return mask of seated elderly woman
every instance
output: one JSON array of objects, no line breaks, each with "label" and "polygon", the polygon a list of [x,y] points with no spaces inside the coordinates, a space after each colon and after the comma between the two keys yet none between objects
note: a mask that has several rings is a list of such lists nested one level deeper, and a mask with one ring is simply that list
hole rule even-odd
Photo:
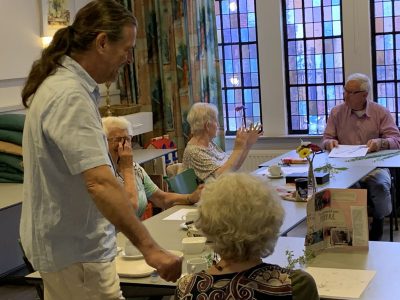
[{"label": "seated elderly woman", "polygon": [[204,181],[210,178],[215,178],[225,172],[236,171],[240,168],[248,154],[249,150],[256,141],[261,133],[261,125],[251,125],[249,129],[243,128],[238,129],[232,153],[228,155],[217,146],[213,141],[216,136],[219,125],[218,120],[218,112],[215,105],[207,103],[195,103],[191,108],[188,114],[187,119],[191,129],[192,136],[187,145],[184,152],[182,164],[182,169],[193,168],[198,178]]},{"label": "seated elderly woman", "polygon": [[301,270],[291,270],[267,263],[263,263],[262,258],[273,253],[283,220],[284,212],[281,206],[279,197],[273,188],[269,187],[260,179],[250,175],[241,173],[223,174],[214,181],[207,183],[202,191],[199,208],[199,217],[194,225],[212,242],[211,246],[220,260],[214,262],[210,268],[197,273],[186,275],[179,280],[174,299],[276,299],[301,299],[308,300],[319,299],[317,288],[314,279],[307,273]]},{"label": "seated elderly woman", "polygon": [[109,151],[116,171],[116,175],[124,183],[125,189],[139,217],[143,215],[149,200],[156,206],[164,209],[179,204],[184,204],[189,205],[198,202],[200,193],[201,187],[191,194],[181,194],[164,192],[155,185],[146,172],[141,166],[133,161],[133,157],[131,145],[131,137],[130,133],[131,127],[129,122],[124,117],[107,117],[102,119],[104,130],[108,141]]}]

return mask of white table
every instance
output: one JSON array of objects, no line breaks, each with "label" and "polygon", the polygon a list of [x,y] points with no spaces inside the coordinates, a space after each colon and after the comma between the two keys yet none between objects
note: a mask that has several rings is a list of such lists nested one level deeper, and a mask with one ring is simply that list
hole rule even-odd
[{"label": "white table", "polygon": [[[317,191],[323,190],[329,188],[348,188],[374,169],[374,166],[360,166],[356,168],[350,168],[337,174],[332,175],[328,183],[321,185],[317,185]],[[307,214],[306,210],[307,202],[297,202],[282,200],[281,203],[285,211],[285,215],[284,222],[281,228],[281,235],[285,236],[290,231],[306,219]],[[272,186],[285,186],[286,183],[285,178],[273,179],[266,177],[267,167],[262,167],[252,172],[253,175],[265,177]]]},{"label": "white table", "polygon": [[[400,243],[378,242],[369,242],[369,251],[345,253],[336,253],[324,252],[317,256],[309,265],[313,267],[321,267],[345,269],[353,269],[372,270],[377,271],[372,281],[362,295],[361,300],[375,300],[379,299],[392,300],[399,299],[400,291],[400,286],[395,283],[400,267],[400,260],[397,259],[400,252]],[[178,206],[170,209],[160,214],[145,221],[144,223],[152,235],[159,244],[167,249],[177,250],[181,250],[181,239],[185,236],[186,232],[178,228],[181,221],[166,221],[162,219],[182,207]],[[168,295],[173,294],[175,287],[175,283],[166,282],[161,279],[156,282],[151,282],[150,277],[140,278],[125,278],[121,277],[121,284],[124,289],[130,288],[132,293],[136,293],[145,289],[148,293],[152,291]],[[304,243],[304,238],[286,237],[280,237],[274,252],[272,255],[264,259],[265,262],[277,264],[283,266],[287,266],[288,262],[285,253],[286,250],[292,250],[295,258],[303,255]],[[34,282],[41,279],[37,272],[27,276]],[[120,237],[118,243],[122,243],[125,239]]]},{"label": "white table", "polygon": [[177,151],[177,149],[133,149],[133,160],[138,163],[141,164],[162,157],[164,157],[169,154]]},{"label": "white table", "polygon": [[[379,167],[396,168],[400,168],[400,154],[386,159],[372,158],[368,158],[378,154],[386,154],[395,153],[400,150],[385,150],[377,152],[373,153],[369,153],[364,157],[368,159],[363,159],[352,161],[351,162],[351,158],[330,158],[328,152],[324,152],[315,156],[314,161],[314,168],[324,166],[328,162],[335,166],[345,166],[349,168],[353,167],[366,166],[371,166],[375,168]],[[292,150],[264,163],[260,164],[259,167],[266,167],[277,164],[280,164],[282,158],[289,157],[297,158],[299,157],[295,150]]]},{"label": "white table", "polygon": [[[400,243],[382,242],[369,242],[369,251],[367,252],[338,253],[326,252],[320,254],[315,259],[311,261],[310,266],[315,267],[320,267],[346,269],[375,270],[376,274],[360,298],[362,300],[398,300],[400,293],[400,285],[394,283],[397,279],[400,268],[400,261],[398,258],[400,251]],[[292,250],[295,258],[303,255],[304,243],[304,238],[288,237],[280,237],[273,255],[264,259],[265,262],[274,263],[285,267],[288,263],[285,253],[286,250]]]}]

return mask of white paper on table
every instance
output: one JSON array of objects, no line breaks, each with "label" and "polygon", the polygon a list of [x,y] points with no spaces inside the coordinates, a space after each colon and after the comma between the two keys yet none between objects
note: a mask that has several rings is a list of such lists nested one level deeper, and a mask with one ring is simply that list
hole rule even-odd
[{"label": "white paper on table", "polygon": [[316,282],[319,295],[321,298],[340,299],[359,299],[366,288],[376,273],[376,271],[370,270],[339,269],[331,268],[325,268],[309,267],[304,270],[313,277]]},{"label": "white paper on table", "polygon": [[284,175],[289,175],[295,173],[307,173],[308,171],[308,166],[291,166],[289,167],[283,167],[281,168]]},{"label": "white paper on table", "polygon": [[368,148],[366,145],[339,145],[335,147],[334,147],[329,154],[329,157],[343,158],[360,157],[364,156],[367,154]]},{"label": "white paper on table", "polygon": [[186,214],[190,212],[194,212],[198,210],[196,209],[181,209],[164,218],[163,220],[179,220],[184,221],[185,219]]}]

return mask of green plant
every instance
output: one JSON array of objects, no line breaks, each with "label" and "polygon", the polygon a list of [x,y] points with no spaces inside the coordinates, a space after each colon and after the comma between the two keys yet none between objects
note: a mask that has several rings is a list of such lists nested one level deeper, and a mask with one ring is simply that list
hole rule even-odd
[{"label": "green plant", "polygon": [[313,252],[314,251],[308,250],[310,249],[306,249],[304,250],[303,251],[303,255],[299,257],[295,258],[294,257],[293,251],[289,250],[286,250],[285,253],[287,257],[288,263],[289,264],[285,267],[288,269],[292,270],[298,265],[301,267],[305,265],[311,261],[315,256]]},{"label": "green plant", "polygon": [[332,164],[328,163],[327,164],[321,167],[320,167],[313,169],[317,172],[322,172],[329,173],[330,175],[339,173],[340,172],[349,169],[346,167],[334,167]]}]

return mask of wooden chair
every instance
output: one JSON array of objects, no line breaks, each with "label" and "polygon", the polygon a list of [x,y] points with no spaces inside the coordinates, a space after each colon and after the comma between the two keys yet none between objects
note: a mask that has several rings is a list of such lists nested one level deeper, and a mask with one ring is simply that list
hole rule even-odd
[{"label": "wooden chair", "polygon": [[172,177],[168,178],[166,178],[170,191],[181,194],[189,194],[196,190],[196,189],[199,184],[199,180],[195,174],[194,170],[192,169],[186,169],[186,170]]}]

